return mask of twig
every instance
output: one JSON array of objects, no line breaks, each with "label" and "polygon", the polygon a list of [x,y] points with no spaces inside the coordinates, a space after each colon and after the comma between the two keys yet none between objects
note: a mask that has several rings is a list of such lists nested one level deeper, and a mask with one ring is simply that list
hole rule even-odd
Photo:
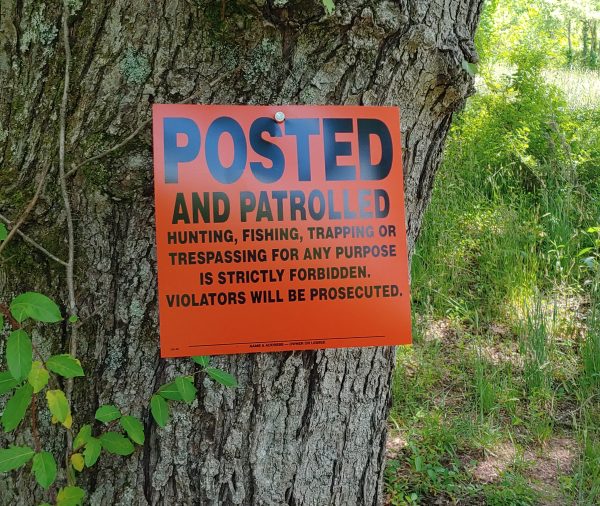
[{"label": "twig", "polygon": [[[104,157],[122,148],[132,140],[144,129],[152,122],[152,117],[145,120],[128,136],[124,140],[108,149],[81,162],[77,165],[73,164],[72,168],[66,173],[66,177],[68,178],[75,174],[80,168],[89,163]],[[212,88],[224,79],[230,76],[239,70],[240,66],[236,68],[224,73],[209,83],[207,88]],[[205,88],[202,89],[194,93],[177,104],[186,104],[198,97]]]},{"label": "twig", "polygon": [[107,150],[86,160],[85,160],[77,165],[74,165],[66,174],[67,178],[71,176],[76,172],[83,166],[91,162],[101,158],[113,152],[118,150],[127,144],[137,136],[150,122],[152,118],[149,118],[142,123],[137,129],[121,142],[113,146]]},{"label": "twig", "polygon": [[20,226],[22,225],[36,204],[45,186],[46,178],[50,168],[48,164],[43,171],[37,186],[35,194],[17,220],[4,241],[0,245],[0,254],[6,246],[18,231]]},{"label": "twig", "polygon": [[[59,178],[60,188],[64,204],[66,217],[68,240],[68,258],[66,268],[66,279],[68,295],[68,307],[70,316],[76,316],[77,312],[74,283],[74,250],[75,250],[73,221],[70,200],[66,183],[65,166],[65,148],[66,116],[70,79],[71,50],[69,41],[68,22],[69,11],[68,0],[63,0],[62,26],[65,57],[65,65],[63,93],[60,109],[59,148]],[[70,355],[75,357],[77,350],[77,326],[71,326]],[[73,438],[71,432],[67,430],[66,468],[69,468],[69,457],[72,448]],[[68,403],[71,404],[73,388],[73,378],[69,378],[66,383],[65,393]]]},{"label": "twig", "polygon": [[39,434],[37,427],[37,416],[36,399],[36,395],[33,395],[31,402],[31,422],[32,434],[37,452],[39,453],[41,450],[41,446]]},{"label": "twig", "polygon": [[32,348],[34,352],[43,364],[46,364],[47,361],[44,356],[35,345],[32,341]]},{"label": "twig", "polygon": [[21,328],[21,326],[19,322],[13,317],[8,307],[4,304],[0,303],[0,313],[1,313],[5,316],[8,321],[9,324],[13,330],[17,330]]},{"label": "twig", "polygon": [[84,318],[80,318],[77,322],[74,323],[74,325],[80,327],[84,325],[95,316],[100,313],[100,311],[107,305],[107,301],[99,306],[93,311]]},{"label": "twig", "polygon": [[[23,240],[46,255],[49,258],[66,267],[67,263],[50,252],[45,248],[26,234],[21,231],[22,230],[17,229],[17,234],[21,236]],[[13,224],[5,215],[0,214],[0,220],[10,226]]]}]

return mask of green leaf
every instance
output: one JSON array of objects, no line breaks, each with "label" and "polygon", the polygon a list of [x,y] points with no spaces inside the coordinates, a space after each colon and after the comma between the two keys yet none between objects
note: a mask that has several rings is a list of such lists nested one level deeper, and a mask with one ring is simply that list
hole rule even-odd
[{"label": "green leaf", "polygon": [[183,400],[174,382],[171,382],[161,386],[158,391],[158,394],[162,397],[166,399],[179,401]]},{"label": "green leaf", "polygon": [[333,0],[322,0],[323,5],[327,14],[330,15],[334,12],[335,8],[335,5]]},{"label": "green leaf", "polygon": [[423,469],[423,458],[419,455],[415,457],[415,462],[414,460],[415,465],[415,469],[417,472],[421,472]]},{"label": "green leaf", "polygon": [[204,368],[209,366],[210,362],[210,356],[196,356],[191,359],[197,364]]},{"label": "green leaf", "polygon": [[0,330],[2,330],[4,326],[4,317],[1,313],[0,315]]},{"label": "green leaf", "polygon": [[59,490],[56,500],[56,506],[80,506],[82,503],[85,496],[85,491],[78,487],[73,486],[69,486]]},{"label": "green leaf", "polygon": [[80,377],[84,376],[84,372],[80,364],[79,360],[68,354],[53,355],[47,360],[46,365],[49,370],[66,378]]},{"label": "green leaf", "polygon": [[477,71],[477,66],[474,64],[467,61],[463,59],[462,64],[462,68],[471,76],[475,76],[475,75]]},{"label": "green leaf", "polygon": [[32,367],[28,375],[28,380],[29,384],[33,387],[33,392],[36,393],[40,392],[47,384],[49,379],[49,374],[40,361],[35,361],[32,363]]},{"label": "green leaf", "polygon": [[95,418],[100,421],[104,423],[108,423],[118,419],[121,417],[121,413],[119,409],[113,405],[105,405],[98,408],[95,414]]},{"label": "green leaf", "polygon": [[79,472],[83,471],[84,465],[84,459],[83,455],[79,453],[74,453],[76,454],[72,454],[70,459],[72,467]]},{"label": "green leaf", "polygon": [[594,249],[591,247],[587,247],[578,252],[577,257],[583,256],[584,255],[592,251]]},{"label": "green leaf", "polygon": [[8,371],[0,372],[0,394],[3,394],[11,390],[20,383],[13,378],[12,374]]},{"label": "green leaf", "polygon": [[73,445],[73,450],[77,450],[86,444],[90,438],[92,433],[92,428],[90,424],[84,424],[80,429],[77,435],[74,440]]},{"label": "green leaf", "polygon": [[7,472],[19,468],[25,464],[33,457],[35,453],[31,448],[12,446],[6,449],[0,449],[0,472]]},{"label": "green leaf", "polygon": [[0,242],[5,241],[8,235],[8,231],[5,225],[6,224],[0,223]]},{"label": "green leaf", "polygon": [[17,427],[23,419],[30,403],[31,403],[33,392],[32,386],[27,383],[17,389],[13,395],[8,401],[4,409],[1,421],[5,431],[7,432],[11,431]]},{"label": "green leaf", "polygon": [[175,384],[179,393],[180,393],[181,397],[185,402],[190,403],[196,398],[197,389],[189,378],[184,376],[175,378]]},{"label": "green leaf", "polygon": [[160,427],[165,427],[169,420],[169,407],[167,403],[164,398],[156,394],[151,397],[151,412],[155,420]]},{"label": "green leaf", "polygon": [[42,452],[36,454],[33,458],[32,471],[38,483],[45,489],[54,483],[57,473],[57,467],[56,462],[52,454],[43,450]]},{"label": "green leaf", "polygon": [[101,452],[102,445],[99,439],[94,437],[90,437],[87,442],[83,453],[84,457],[85,465],[88,467],[92,467],[96,462]]},{"label": "green leaf", "polygon": [[230,374],[226,372],[216,368],[207,368],[206,371],[210,378],[224,386],[231,388],[232,387],[237,387],[237,382],[235,378]]},{"label": "green leaf", "polygon": [[73,324],[79,321],[79,317],[76,315],[71,315],[70,317],[69,315],[68,322],[72,324]]},{"label": "green leaf", "polygon": [[27,378],[32,366],[32,344],[29,336],[24,330],[20,329],[10,333],[7,340],[6,351],[6,356],[8,368],[11,373],[16,380],[21,381]]},{"label": "green leaf", "polygon": [[131,441],[120,433],[114,432],[106,432],[99,436],[102,446],[107,452],[124,456],[129,455],[134,452],[134,447]]},{"label": "green leaf", "polygon": [[139,445],[143,445],[145,440],[144,429],[143,425],[140,420],[135,417],[131,416],[123,416],[120,420],[121,425],[131,440]]},{"label": "green leaf", "polygon": [[62,320],[59,308],[54,301],[42,294],[34,292],[26,292],[16,297],[11,303],[10,308],[12,315],[18,322],[22,322],[27,318],[31,318],[39,322],[52,323],[58,322]]},{"label": "green leaf", "polygon": [[70,413],[70,408],[68,402],[64,393],[62,390],[48,390],[46,393],[47,400],[49,409],[52,415],[60,422],[64,425],[68,420]]}]

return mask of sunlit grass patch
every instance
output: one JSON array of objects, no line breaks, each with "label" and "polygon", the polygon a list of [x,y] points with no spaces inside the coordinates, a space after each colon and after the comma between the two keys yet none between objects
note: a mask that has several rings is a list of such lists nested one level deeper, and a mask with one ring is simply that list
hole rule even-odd
[{"label": "sunlit grass patch", "polygon": [[[399,351],[393,391],[392,430],[403,443],[385,477],[392,504],[600,504],[600,298],[593,287],[600,283],[600,80],[597,73],[556,71],[542,68],[543,53],[526,44],[518,44],[503,72],[481,66],[479,82],[485,89],[469,101],[466,109],[454,124],[412,261],[412,294],[415,317],[415,346]],[[476,470],[502,461],[502,468],[483,480]]]},{"label": "sunlit grass patch", "polygon": [[600,103],[600,72],[596,70],[584,69],[547,69],[543,71],[543,76],[546,82],[558,87],[564,94],[570,107],[574,109],[580,109],[584,108],[597,109]]}]

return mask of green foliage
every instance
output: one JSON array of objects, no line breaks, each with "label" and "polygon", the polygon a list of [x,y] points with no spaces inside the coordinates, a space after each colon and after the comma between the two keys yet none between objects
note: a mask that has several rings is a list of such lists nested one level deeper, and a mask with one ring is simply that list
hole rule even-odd
[{"label": "green foliage", "polygon": [[[585,341],[582,343],[581,352],[583,368],[582,369],[582,386],[584,390],[583,394],[586,399],[594,396],[600,394],[600,279],[595,279],[591,293],[589,314],[587,322],[587,332],[585,336]],[[600,278],[600,269],[597,275]]]},{"label": "green foliage", "polygon": [[191,359],[197,364],[204,368],[208,367],[210,364],[210,357],[208,356],[196,356]]},{"label": "green foliage", "polygon": [[174,381],[161,386],[158,391],[157,394],[164,398],[164,399],[180,401],[183,400],[181,394]]},{"label": "green foliage", "polygon": [[[398,349],[393,391],[390,442],[392,457],[385,474],[387,494],[392,505],[445,503],[509,505],[558,504],[597,504],[600,499],[600,290],[600,111],[598,73],[558,70],[552,66],[562,65],[561,20],[553,19],[545,0],[500,2],[488,1],[476,43],[484,59],[478,64],[477,93],[454,123],[413,256],[411,277],[414,317],[414,348]],[[562,450],[575,465],[571,474],[567,465],[558,470],[552,448],[557,442],[570,441],[569,450]],[[552,480],[539,481],[538,468],[556,467]],[[499,468],[491,476],[481,477],[478,473],[489,473],[490,466]],[[574,48],[580,43],[573,34]]]},{"label": "green foliage", "polygon": [[182,400],[187,403],[191,403],[196,397],[197,390],[189,377],[181,376],[175,379],[175,385],[180,396]]},{"label": "green foliage", "polygon": [[28,335],[24,330],[20,329],[10,333],[7,340],[6,349],[6,356],[8,368],[13,377],[19,382],[27,378],[32,366],[32,345],[31,340]]},{"label": "green foliage", "polygon": [[103,449],[110,453],[123,456],[127,456],[134,452],[134,447],[130,440],[119,433],[110,431],[102,434],[98,438],[100,441]]},{"label": "green foliage", "polygon": [[4,241],[6,239],[8,235],[8,231],[5,225],[6,224],[0,223],[0,242]]},{"label": "green foliage", "polygon": [[10,391],[19,384],[19,383],[8,370],[0,373],[0,395]]},{"label": "green foliage", "polygon": [[330,15],[335,11],[335,4],[333,0],[322,0],[323,5],[327,14]]},{"label": "green foliage", "polygon": [[132,441],[140,445],[143,445],[145,440],[144,429],[143,425],[140,420],[132,416],[123,416],[120,420],[120,424],[127,434]]},{"label": "green foliage", "polygon": [[21,423],[32,400],[33,390],[30,384],[24,384],[18,388],[6,404],[1,420],[4,430],[7,432],[14,430]]},{"label": "green foliage", "polygon": [[48,390],[46,393],[46,397],[49,410],[53,417],[67,428],[70,428],[72,423],[70,408],[65,393],[61,390],[55,389],[57,390]]},{"label": "green foliage", "polygon": [[59,355],[54,355],[47,360],[46,365],[49,370],[66,378],[83,377],[84,373],[79,361],[75,358],[68,354],[61,354]]},{"label": "green foliage", "polygon": [[230,374],[217,368],[210,367],[205,369],[206,372],[210,378],[224,386],[229,388],[233,388],[237,387],[237,382],[235,378]]},{"label": "green foliage", "polygon": [[152,415],[156,422],[160,427],[165,427],[169,420],[169,407],[167,403],[164,398],[156,394],[151,397],[151,403],[150,403]]},{"label": "green foliage", "polygon": [[527,315],[520,327],[520,339],[521,353],[524,358],[524,374],[527,387],[531,393],[549,388],[551,379],[550,346],[550,338],[546,322],[546,316],[544,313],[541,300],[538,298],[535,302],[533,308],[527,308]]},{"label": "green foliage", "polygon": [[40,361],[33,361],[31,369],[28,375],[28,383],[32,386],[34,394],[38,393],[47,385],[49,378],[49,374]]},{"label": "green foliage", "polygon": [[92,426],[89,424],[84,424],[80,429],[78,433],[73,442],[73,450],[77,450],[84,446],[90,439],[92,435]]},{"label": "green foliage", "polygon": [[538,503],[536,493],[523,477],[517,474],[509,473],[505,473],[498,484],[492,484],[484,487],[484,495],[486,503],[491,506],[532,506]]},{"label": "green foliage", "polygon": [[108,423],[117,420],[121,417],[121,412],[116,406],[112,405],[105,405],[98,408],[95,414],[95,418],[100,421],[104,423]]},{"label": "green foliage", "polygon": [[[78,358],[66,353],[54,355],[46,360],[33,360],[34,348],[28,333],[24,329],[16,328],[7,336],[6,353],[8,371],[0,372],[0,395],[15,390],[6,403],[1,420],[4,430],[12,431],[21,424],[34,396],[46,388],[53,374],[68,379],[85,376]],[[124,456],[134,453],[134,443],[142,446],[145,442],[144,426],[141,420],[133,416],[123,415],[115,405],[103,405],[96,410],[95,419],[105,424],[113,424],[117,421],[126,435],[113,431],[105,431],[94,437],[92,424],[82,424],[73,441],[73,450],[66,471],[68,486],[61,488],[56,497],[56,505],[77,505],[82,503],[85,496],[83,489],[75,486],[75,473],[95,465],[104,449],[108,453]],[[55,482],[58,474],[58,466],[51,453],[45,451],[35,452],[26,447],[12,447],[0,450],[0,473],[19,468],[33,458],[31,472],[41,487],[47,489]],[[150,405],[152,416],[160,427],[165,427],[170,418],[167,400],[191,403],[196,398],[197,392],[192,376],[178,376],[172,381],[164,385],[152,396]],[[31,291],[15,298],[9,306],[16,322],[24,322],[29,318],[35,321],[50,323],[61,321],[60,313],[56,304],[46,296]],[[66,393],[59,389],[50,389],[44,392],[53,423],[60,423],[69,430],[74,422]],[[209,367],[211,357],[194,357],[193,361],[212,379],[227,386],[236,386],[236,381],[232,376],[216,368]],[[69,323],[77,323],[77,318],[71,318]],[[31,418],[38,417],[34,411]]]},{"label": "green foliage", "polygon": [[86,467],[92,467],[97,461],[100,455],[102,447],[102,443],[99,439],[94,437],[90,437],[86,443],[84,451],[84,459]]},{"label": "green foliage", "polygon": [[61,321],[62,319],[58,306],[49,298],[42,294],[34,292],[26,292],[16,297],[11,303],[10,308],[13,317],[20,323],[29,318],[39,322],[54,323]]},{"label": "green foliage", "polygon": [[476,402],[480,419],[483,422],[486,416],[492,413],[497,406],[497,401],[498,393],[496,390],[496,383],[487,361],[479,354],[475,364],[475,383]]},{"label": "green foliage", "polygon": [[32,472],[42,488],[46,489],[54,483],[57,475],[57,467],[56,462],[52,454],[43,450],[42,452],[38,453],[33,457]]},{"label": "green foliage", "polygon": [[84,467],[85,467],[85,463],[83,455],[79,453],[76,453],[71,455],[70,461],[71,465],[72,468],[79,472],[83,471]]},{"label": "green foliage", "polygon": [[10,446],[8,449],[0,449],[0,472],[7,472],[21,467],[31,460],[35,454],[33,450],[27,447]]},{"label": "green foliage", "polygon": [[56,506],[79,506],[83,504],[83,500],[85,496],[85,491],[79,487],[73,486],[68,486],[59,490],[56,501]]}]

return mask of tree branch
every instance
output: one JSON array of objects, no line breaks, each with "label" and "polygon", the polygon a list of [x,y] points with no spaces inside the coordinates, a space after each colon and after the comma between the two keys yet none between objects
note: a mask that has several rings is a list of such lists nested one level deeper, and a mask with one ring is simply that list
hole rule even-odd
[{"label": "tree branch", "polygon": [[[152,118],[148,118],[141,124],[127,137],[124,140],[108,149],[81,162],[77,165],[73,164],[72,168],[66,173],[66,177],[68,178],[75,174],[80,168],[89,163],[104,157],[120,149],[126,145],[132,140],[144,129],[151,123]],[[231,76],[235,73],[240,70],[241,67],[237,67],[223,74],[222,74],[209,83],[207,87],[212,88],[226,78]],[[197,98],[204,89],[204,88],[194,93],[177,104],[186,104]]]},{"label": "tree branch", "polygon": [[45,186],[46,180],[50,167],[49,165],[44,168],[34,195],[23,212],[21,214],[10,231],[7,237],[0,245],[0,254],[17,232],[35,206]]},{"label": "tree branch", "polygon": [[32,437],[33,437],[36,450],[39,453],[41,450],[41,444],[39,434],[37,427],[37,410],[36,399],[37,395],[35,393],[32,397],[31,406],[31,421]]},{"label": "tree branch", "polygon": [[[70,77],[71,52],[69,39],[68,22],[69,11],[68,0],[63,0],[62,27],[65,56],[65,65],[63,91],[59,119],[59,182],[66,215],[68,247],[68,256],[66,268],[66,279],[68,295],[68,309],[70,316],[77,316],[74,280],[74,253],[75,249],[73,220],[70,199],[66,183],[65,160],[66,115],[69,91]],[[77,349],[77,326],[71,326],[71,336],[69,349],[71,356],[76,357]],[[71,431],[67,431],[66,464],[66,469],[69,470],[69,457],[71,452],[73,440]],[[73,388],[73,378],[69,378],[66,383],[65,393],[69,406],[71,403]]]},{"label": "tree branch", "polygon": [[[22,237],[24,241],[32,246],[37,249],[49,258],[64,266],[68,263],[59,258],[50,252],[41,245],[26,234],[21,231],[17,229],[17,234]],[[5,216],[0,213],[0,220],[10,226],[12,225],[12,222]]]}]

